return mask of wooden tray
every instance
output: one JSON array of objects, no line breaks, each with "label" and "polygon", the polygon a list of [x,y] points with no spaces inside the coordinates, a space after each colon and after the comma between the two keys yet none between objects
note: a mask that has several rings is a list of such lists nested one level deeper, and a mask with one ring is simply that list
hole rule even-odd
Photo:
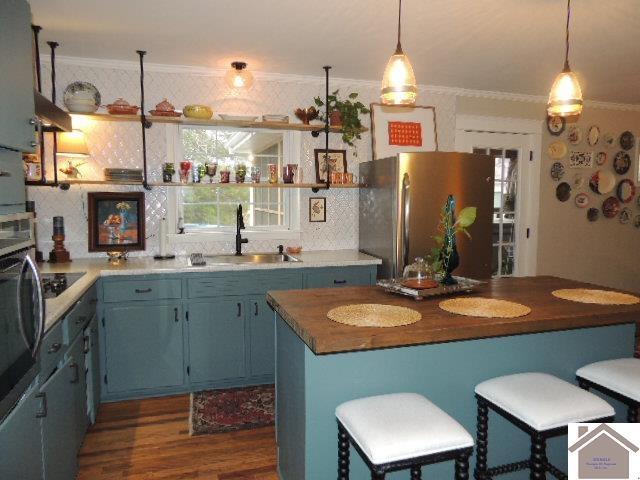
[{"label": "wooden tray", "polygon": [[456,285],[447,286],[441,285],[435,288],[420,290],[410,288],[403,286],[397,279],[382,279],[377,281],[377,285],[383,288],[388,292],[394,293],[411,297],[417,300],[421,300],[425,298],[436,297],[460,293],[466,293],[475,291],[478,287],[485,282],[467,278],[453,276],[459,283]]}]

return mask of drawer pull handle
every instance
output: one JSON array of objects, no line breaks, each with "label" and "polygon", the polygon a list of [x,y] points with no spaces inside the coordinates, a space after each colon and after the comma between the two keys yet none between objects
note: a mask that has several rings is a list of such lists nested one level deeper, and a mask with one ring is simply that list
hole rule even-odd
[{"label": "drawer pull handle", "polygon": [[80,316],[76,319],[75,323],[76,325],[80,325],[84,323],[87,319],[87,317],[85,316]]},{"label": "drawer pull handle", "polygon": [[237,316],[240,317],[241,317],[242,313],[242,306],[240,302],[237,303],[238,311]]},{"label": "drawer pull handle", "polygon": [[93,305],[97,304],[98,303],[98,299],[96,298],[92,299],[91,298],[90,304]]},{"label": "drawer pull handle", "polygon": [[255,308],[255,316],[258,316],[259,314],[259,310],[258,303],[256,302],[254,302]]},{"label": "drawer pull handle", "polygon": [[48,350],[48,353],[51,354],[57,353],[61,348],[62,346],[60,343],[56,342],[57,343],[53,343]]},{"label": "drawer pull handle", "polygon": [[74,362],[70,364],[70,368],[74,371],[74,376],[70,383],[75,384],[79,383],[80,378],[79,375],[79,369],[78,364]]},{"label": "drawer pull handle", "polygon": [[347,280],[334,280],[333,283],[337,285],[346,284],[347,282]]},{"label": "drawer pull handle", "polygon": [[42,392],[44,393],[39,393],[35,395],[35,399],[36,398],[40,400],[40,408],[36,413],[36,418],[45,418],[47,415],[47,400],[46,393]]},{"label": "drawer pull handle", "polygon": [[30,146],[34,148],[39,145],[39,142],[38,142],[34,140],[35,141],[30,141]]},{"label": "drawer pull handle", "polygon": [[152,288],[148,288],[144,289],[135,289],[135,293],[141,294],[146,293],[150,293],[152,290]]},{"label": "drawer pull handle", "polygon": [[84,336],[83,341],[84,339],[84,344],[83,353],[85,354],[89,353],[91,342],[90,344],[90,339],[88,336]]},{"label": "drawer pull handle", "polygon": [[11,172],[2,170],[0,170],[0,177],[11,177]]},{"label": "drawer pull handle", "polygon": [[179,322],[179,318],[178,309],[176,306],[174,309],[174,320],[177,324]]}]

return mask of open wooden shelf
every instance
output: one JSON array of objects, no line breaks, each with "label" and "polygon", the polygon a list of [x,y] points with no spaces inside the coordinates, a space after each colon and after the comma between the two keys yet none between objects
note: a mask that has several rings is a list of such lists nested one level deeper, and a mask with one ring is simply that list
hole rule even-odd
[{"label": "open wooden shelf", "polygon": [[[180,183],[174,182],[170,183],[158,182],[149,182],[147,186],[154,187],[179,187],[218,188],[216,187],[231,188],[237,187],[244,188],[286,188],[311,189],[315,188],[322,189],[326,189],[326,184],[322,183],[314,183],[288,184],[282,183],[272,184],[267,182],[255,183],[237,183],[233,182],[227,183],[211,183],[207,182],[195,183]],[[87,180],[78,179],[66,179],[58,181],[60,184],[77,185],[112,185],[117,186],[121,185],[130,186],[141,186],[143,182],[127,181]],[[329,188],[348,189],[360,188],[360,184],[331,184]]]},{"label": "open wooden shelf", "polygon": [[[307,125],[300,123],[263,122],[259,121],[247,122],[249,121],[236,121],[224,120],[213,118],[208,120],[204,120],[182,117],[146,116],[145,118],[152,123],[158,123],[201,126],[218,126],[238,128],[255,128],[277,130],[283,130],[313,132],[320,132],[324,130],[324,124],[311,124]],[[95,121],[120,122],[140,122],[141,118],[140,115],[114,115],[101,113],[91,114],[80,114],[72,113],[71,115]],[[340,127],[330,127],[330,131],[334,133],[340,133]],[[360,132],[367,132],[368,128],[362,128]]]}]

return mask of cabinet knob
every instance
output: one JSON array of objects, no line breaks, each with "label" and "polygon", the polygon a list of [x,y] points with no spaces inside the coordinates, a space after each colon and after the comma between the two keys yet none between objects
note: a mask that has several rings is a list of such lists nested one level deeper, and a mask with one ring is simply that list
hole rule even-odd
[{"label": "cabinet knob", "polygon": [[51,354],[57,353],[61,348],[62,346],[61,344],[56,342],[57,343],[53,343],[48,350],[48,353]]},{"label": "cabinet knob", "polygon": [[39,399],[41,403],[40,409],[36,412],[36,418],[43,418],[47,416],[47,400],[46,393],[42,392],[44,393],[39,393],[34,396]]},{"label": "cabinet knob", "polygon": [[242,305],[239,301],[237,304],[238,311],[237,316],[240,317],[242,316]]},{"label": "cabinet knob", "polygon": [[34,125],[34,126],[38,124],[39,122],[39,120],[35,117],[33,117],[29,119],[29,125]]},{"label": "cabinet knob", "polygon": [[11,172],[2,170],[0,170],[0,177],[11,177]]},{"label": "cabinet knob", "polygon": [[34,147],[38,146],[39,142],[38,142],[34,140],[33,139],[30,143],[31,148],[32,147]]}]

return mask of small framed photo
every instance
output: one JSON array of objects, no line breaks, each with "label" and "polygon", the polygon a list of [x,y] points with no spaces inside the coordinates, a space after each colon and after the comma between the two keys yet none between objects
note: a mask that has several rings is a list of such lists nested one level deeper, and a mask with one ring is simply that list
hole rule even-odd
[{"label": "small framed photo", "polygon": [[314,149],[315,166],[316,174],[316,183],[327,183],[327,168],[332,172],[338,172],[343,173],[347,172],[347,163],[346,150],[328,150],[328,163],[325,159],[326,153],[325,149]]},{"label": "small framed photo", "polygon": [[326,197],[309,197],[309,222],[326,222]]},{"label": "small framed photo", "polygon": [[88,227],[89,245],[88,250],[92,252],[113,251],[124,251],[145,250],[145,198],[143,192],[90,192],[88,196]]}]

